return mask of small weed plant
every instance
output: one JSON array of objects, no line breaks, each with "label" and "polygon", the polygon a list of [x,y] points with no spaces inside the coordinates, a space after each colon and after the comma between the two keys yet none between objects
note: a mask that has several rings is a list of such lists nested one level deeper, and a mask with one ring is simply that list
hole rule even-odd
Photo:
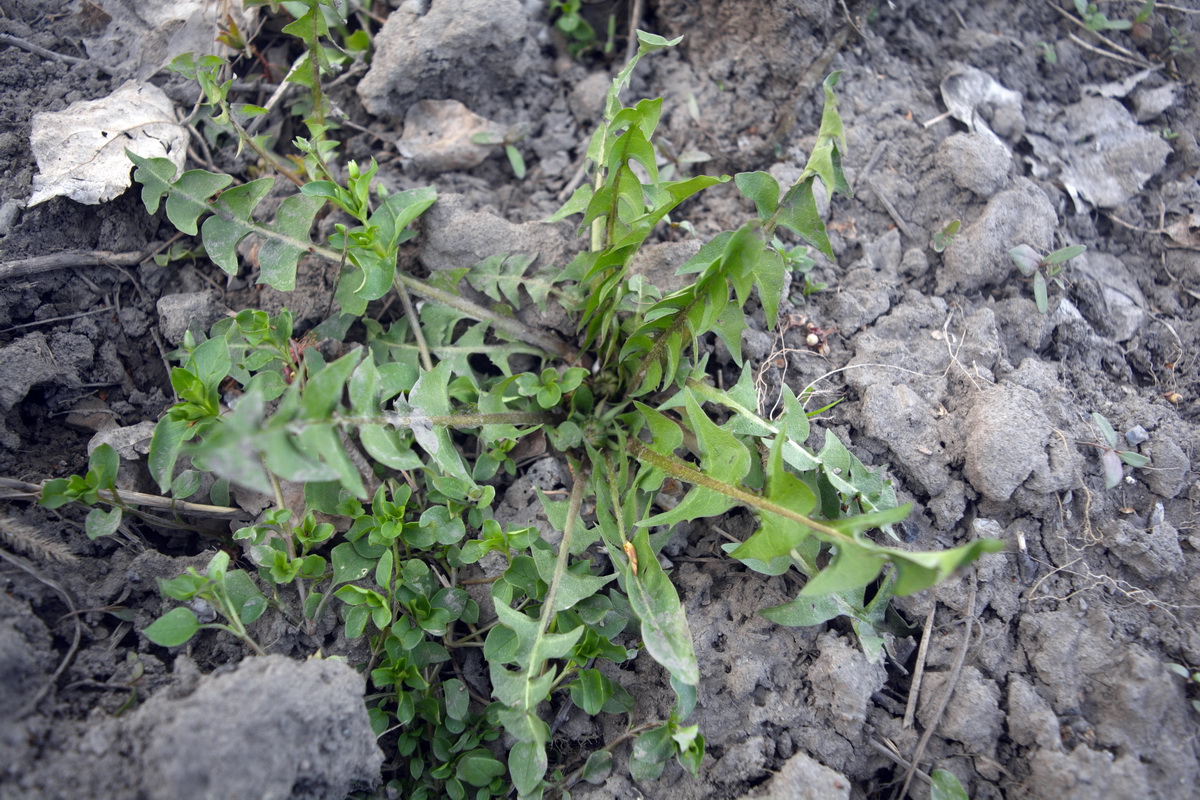
[{"label": "small weed plant", "polygon": [[[777,418],[761,415],[750,364],[726,389],[714,380],[704,341],[717,336],[741,365],[741,337],[755,293],[769,327],[776,325],[786,270],[812,266],[775,237],[785,230],[833,258],[814,194],[815,181],[848,197],[834,74],[824,82],[824,109],[816,144],[798,181],[783,188],[767,172],[662,180],[654,146],[662,99],[623,104],[619,96],[641,58],[679,42],[640,32],[638,51],[612,81],[600,124],[586,149],[592,176],[551,219],[576,219],[589,244],[572,262],[548,273],[531,272],[532,254],[503,254],[422,279],[397,269],[398,248],[416,234],[408,226],[437,200],[432,188],[389,193],[376,179],[376,163],[339,165],[319,81],[330,68],[326,44],[340,4],[306,0],[289,4],[297,18],[284,29],[307,45],[308,61],[288,78],[311,92],[308,136],[295,140],[298,187],[270,215],[257,212],[277,185],[271,176],[236,185],[231,176],[130,155],[146,208],[202,242],[209,259],[230,275],[241,271],[238,244],[254,239],[260,282],[290,292],[301,257],[324,259],[342,269],[334,296],[341,313],[299,338],[290,314],[245,310],[184,342],[169,378],[178,400],[156,424],[148,466],[162,492],[184,502],[211,477],[210,502],[228,506],[231,483],[271,497],[271,508],[233,534],[207,567],[162,584],[164,595],[181,602],[144,631],[160,646],[179,646],[205,627],[228,631],[259,652],[246,627],[270,608],[310,633],[334,614],[347,639],[367,641],[368,707],[375,731],[394,757],[389,786],[406,798],[539,797],[579,779],[604,780],[617,745],[632,740],[629,768],[634,779],[654,779],[672,757],[694,774],[704,755],[704,736],[688,719],[697,703],[700,673],[686,614],[659,553],[677,525],[745,508],[757,522],[753,535],[724,549],[751,570],[770,575],[796,572],[805,584],[793,601],[761,611],[780,625],[813,625],[845,616],[871,658],[879,659],[897,623],[888,600],[927,588],[1001,543],[983,539],[946,551],[914,552],[889,543],[891,528],[909,513],[881,471],[869,469],[828,431],[813,450],[809,416],[785,386]],[[707,242],[680,271],[693,277],[686,287],[666,294],[629,271],[635,255],[684,200],[728,181],[755,205],[753,218]],[[493,517],[497,486],[518,470],[518,448],[533,437],[543,440],[571,471],[566,500],[541,494],[545,515],[562,536],[553,544],[533,529],[505,527]],[[544,703],[552,700],[627,719],[625,732],[580,763],[553,761]],[[88,473],[45,486],[44,503],[112,504],[88,514],[89,533],[107,534],[121,521],[115,452],[98,450]],[[229,104],[229,64],[208,57],[179,64],[200,83],[213,118],[270,165],[287,166],[241,124],[260,109]],[[619,665],[648,657],[661,665],[678,699],[667,719],[648,718],[621,684]],[[519,311],[559,303],[578,321],[578,337],[569,341],[519,321]],[[483,653],[491,693],[463,679],[461,655],[472,648]],[[374,319],[367,309],[392,292],[406,313],[391,321]],[[330,208],[340,216],[326,242],[309,238],[316,215]],[[352,325],[359,340],[328,359],[314,341],[345,338]],[[689,487],[677,504],[659,497],[666,482]],[[302,508],[284,497],[288,482],[304,486]],[[477,304],[459,293],[468,284],[492,302]],[[247,568],[230,570],[232,551]]]},{"label": "small weed plant", "polygon": [[1088,442],[1084,443],[1098,448],[1101,452],[1101,459],[1106,489],[1111,489],[1117,486],[1124,476],[1123,464],[1137,469],[1146,466],[1151,462],[1148,457],[1131,450],[1120,449],[1118,434],[1107,418],[1097,412],[1093,412],[1092,420],[1101,434],[1103,442]]},{"label": "small weed plant", "polygon": [[1049,309],[1048,296],[1048,285],[1052,283],[1058,285],[1060,289],[1065,289],[1065,284],[1061,276],[1062,271],[1066,262],[1082,254],[1087,248],[1082,245],[1074,245],[1056,250],[1043,257],[1031,246],[1024,244],[1009,250],[1009,256],[1022,274],[1033,280],[1034,299],[1040,313],[1047,314]]}]

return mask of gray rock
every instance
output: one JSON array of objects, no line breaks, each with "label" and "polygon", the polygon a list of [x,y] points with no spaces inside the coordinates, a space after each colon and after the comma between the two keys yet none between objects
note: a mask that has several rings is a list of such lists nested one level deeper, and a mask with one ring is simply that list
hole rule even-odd
[{"label": "gray rock", "polygon": [[937,162],[949,171],[956,184],[986,199],[991,197],[1007,184],[1012,162],[1011,153],[1003,143],[993,137],[978,133],[958,133],[944,139],[937,150]]},{"label": "gray rock", "polygon": [[423,13],[407,3],[391,14],[376,38],[371,68],[356,88],[365,108],[374,115],[399,118],[413,101],[426,98],[456,99],[472,105],[485,98],[512,90],[513,85],[521,83],[534,68],[538,48],[529,16],[517,0],[437,0]]},{"label": "gray rock", "polygon": [[[939,733],[947,738],[963,743],[969,751],[991,757],[995,754],[996,746],[1003,729],[1004,716],[1000,709],[1001,692],[996,683],[984,677],[975,666],[967,666],[962,669],[949,702],[938,726]],[[918,718],[926,729],[933,723],[933,716],[945,691],[950,672],[928,672],[921,686]]]},{"label": "gray rock", "polygon": [[1184,568],[1185,562],[1180,544],[1178,531],[1168,522],[1161,520],[1145,529],[1136,526],[1128,519],[1111,520],[1102,527],[1110,544],[1110,551],[1127,566],[1143,579],[1153,581],[1178,572]]},{"label": "gray rock", "polygon": [[1088,252],[1070,262],[1067,266],[1085,317],[1100,331],[1105,333],[1118,343],[1130,340],[1147,318],[1147,301],[1132,275],[1122,261],[1106,253]]},{"label": "gray rock", "polygon": [[115,428],[99,432],[88,443],[87,450],[90,455],[100,444],[108,444],[114,448],[122,460],[135,461],[148,453],[150,441],[154,431],[155,423],[147,420],[132,426]]},{"label": "gray rock", "polygon": [[148,800],[174,800],[183,797],[207,800],[241,797],[269,800],[342,800],[349,792],[368,790],[378,783],[383,760],[363,702],[364,678],[344,662],[314,659],[298,662],[280,655],[246,659],[233,671],[201,677],[194,691],[181,697],[160,691],[128,716],[93,724],[68,756],[33,778],[43,796],[139,797]]},{"label": "gray rock", "polygon": [[916,488],[931,497],[939,495],[946,490],[949,483],[948,460],[936,425],[933,406],[911,387],[901,383],[890,385],[882,381],[868,387],[863,397],[859,410],[864,432],[887,446],[899,468],[916,484]]},{"label": "gray rock", "polygon": [[991,500],[1004,501],[1038,468],[1047,466],[1046,444],[1052,434],[1052,427],[1044,412],[1038,395],[1020,386],[1004,383],[989,388],[981,392],[966,419],[966,440],[964,474],[976,490]]},{"label": "gray rock", "polygon": [[59,371],[43,332],[34,332],[26,335],[0,348],[0,411],[7,412],[23,399],[33,386],[49,382],[55,379]]},{"label": "gray rock", "polygon": [[1153,436],[1143,452],[1151,458],[1150,464],[1145,468],[1138,470],[1137,474],[1155,494],[1168,499],[1173,498],[1180,494],[1186,484],[1191,462],[1184,450],[1173,440],[1159,432]]},{"label": "gray rock", "polygon": [[422,100],[410,106],[404,120],[404,133],[396,145],[407,166],[420,171],[440,172],[472,168],[482,163],[494,150],[472,141],[472,137],[483,132],[501,135],[500,126],[472,112],[463,104],[454,100]]},{"label": "gray rock", "polygon": [[980,218],[964,228],[952,246],[945,251],[938,277],[938,293],[943,294],[956,289],[969,292],[1005,282],[1016,270],[1007,254],[1008,250],[1020,244],[1027,244],[1043,250],[1050,249],[1058,222],[1054,208],[1042,190],[1027,179],[1018,179],[1013,187],[994,196],[988,204]]},{"label": "gray rock", "polygon": [[740,800],[849,800],[852,783],[842,774],[827,767],[801,750],[790,757],[764,787],[758,788],[743,796]]},{"label": "gray rock", "polygon": [[218,293],[210,289],[205,291],[168,295],[160,298],[157,303],[160,329],[164,337],[174,345],[182,342],[187,331],[191,330],[195,334],[203,334],[217,321],[229,315],[230,311],[220,300]]},{"label": "gray rock", "polygon": [[1013,673],[1008,676],[1008,712],[1007,719],[1008,733],[1014,742],[1026,746],[1036,746],[1043,749],[1058,749],[1061,745],[1061,738],[1059,730],[1059,721],[1047,701],[1040,696],[1032,684],[1023,676]]},{"label": "gray rock", "polygon": [[1089,97],[1065,109],[1065,142],[1087,141],[1087,147],[1071,146],[1063,151],[1066,162],[1061,174],[1063,185],[1094,205],[1107,208],[1119,208],[1141,190],[1147,181],[1161,170],[1172,147],[1164,140],[1137,125],[1122,104],[1110,98]]},{"label": "gray rock", "polygon": [[1132,96],[1136,119],[1139,123],[1148,121],[1157,117],[1175,104],[1179,84],[1170,82],[1158,87],[1141,89],[1136,90]]},{"label": "gray rock", "polygon": [[880,690],[886,681],[886,671],[882,664],[871,664],[859,648],[832,632],[826,632],[819,637],[820,655],[807,670],[807,677],[813,688],[812,706],[829,715],[837,732],[852,741],[862,738],[867,707],[871,702],[871,695]]},{"label": "gray rock", "polygon": [[1149,440],[1149,435],[1143,426],[1138,425],[1125,432],[1124,437],[1129,445],[1136,446]]}]

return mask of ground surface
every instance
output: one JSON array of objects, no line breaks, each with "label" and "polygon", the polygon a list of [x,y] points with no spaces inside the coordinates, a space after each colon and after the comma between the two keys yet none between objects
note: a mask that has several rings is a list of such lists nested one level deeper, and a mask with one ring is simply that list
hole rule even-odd
[{"label": "ground surface", "polygon": [[[830,329],[825,357],[804,348],[801,329],[749,332],[744,346],[768,393],[782,381],[845,399],[813,427],[834,429],[868,465],[888,465],[901,497],[916,507],[906,534],[920,548],[946,547],[978,535],[1002,537],[1010,547],[935,590],[897,603],[910,623],[926,627],[923,683],[914,694],[915,636],[898,662],[868,663],[848,627],[780,628],[755,614],[796,588],[721,559],[717,530],[699,526],[670,549],[701,662],[699,721],[709,749],[698,779],[670,766],[660,781],[635,786],[618,768],[605,785],[574,790],[582,798],[890,797],[923,733],[932,729],[920,766],[955,772],[973,798],[1190,798],[1200,778],[1195,712],[1186,686],[1163,662],[1200,666],[1200,533],[1196,526],[1200,327],[1197,54],[1171,51],[1170,26],[1197,41],[1197,15],[1162,8],[1147,29],[1111,37],[1152,70],[1094,53],[1098,41],[1043,2],[649,1],[641,27],[686,39],[676,51],[649,59],[632,91],[665,98],[663,131],[676,149],[711,153],[705,171],[769,170],[785,180],[803,165],[818,122],[821,79],[837,68],[855,200],[836,199],[827,214],[838,264],[821,261],[810,277],[830,287],[805,299],[797,277],[784,310]],[[42,535],[75,556],[25,550],[0,565],[0,797],[339,797],[377,781],[381,764],[359,701],[363,680],[339,664],[289,661],[312,654],[303,642],[258,631],[273,657],[247,661],[230,639],[205,635],[182,654],[151,645],[139,631],[164,608],[154,581],[208,560],[204,540],[138,526],[92,543],[72,510],[56,516],[15,498],[0,507],[0,526]],[[441,196],[413,253],[422,270],[461,265],[497,252],[537,252],[547,269],[570,258],[570,231],[520,224],[545,218],[574,174],[610,73],[602,61],[573,62],[557,49],[536,1],[433,0],[432,10],[384,29],[372,71],[343,82],[335,99],[368,133],[351,136],[350,157],[378,156],[390,186],[436,185]],[[225,276],[209,263],[102,265],[93,262],[36,273],[0,272],[0,475],[33,482],[82,471],[93,436],[117,437],[131,458],[170,399],[163,355],[194,314],[221,307],[296,308],[300,330],[321,320],[329,305],[330,277],[310,269],[293,298]],[[164,218],[147,216],[134,191],[97,207],[59,198],[21,210],[32,189],[31,115],[107,95],[139,67],[64,63],[0,44],[0,261],[75,251],[143,252],[173,235]],[[516,182],[499,154],[466,169],[401,128],[410,105],[451,98],[503,126],[523,125],[530,176]],[[80,40],[104,28],[103,3],[0,1],[0,32],[81,58]],[[1042,316],[1004,251],[1023,242],[1044,250],[1084,243]],[[1151,463],[1105,491],[1091,412],[1099,412]],[[729,186],[684,209],[701,238],[739,224],[748,211]],[[626,677],[649,711],[671,702],[662,672],[648,663]],[[644,269],[664,277],[697,246],[681,233],[657,249]],[[583,749],[613,735],[602,720],[569,718],[559,734]],[[957,217],[964,228],[944,254],[931,249],[932,234]],[[504,506],[515,521],[528,511],[529,487],[518,480]],[[1112,3],[1109,16],[1132,17],[1140,3]],[[738,537],[745,521],[735,515],[717,527]],[[139,707],[118,717],[135,687]],[[915,722],[902,721],[915,693]]]}]

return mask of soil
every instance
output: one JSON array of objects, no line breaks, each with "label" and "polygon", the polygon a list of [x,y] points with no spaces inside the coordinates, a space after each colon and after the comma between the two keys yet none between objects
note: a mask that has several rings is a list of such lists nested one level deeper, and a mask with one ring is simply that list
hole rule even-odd
[{"label": "soil", "polygon": [[[915,750],[921,773],[951,770],[973,798],[1192,798],[1199,782],[1197,690],[1163,665],[1200,666],[1200,490],[1192,456],[1200,441],[1200,296],[1197,53],[1171,51],[1171,30],[1200,42],[1197,13],[1161,8],[1146,28],[1109,35],[1129,51],[1119,59],[1095,51],[1100,42],[1045,2],[761,0],[648,0],[639,26],[684,42],[643,62],[628,96],[664,96],[662,133],[675,149],[711,153],[703,171],[767,170],[787,181],[803,166],[819,121],[822,78],[837,69],[853,201],[837,197],[825,211],[837,263],[820,259],[809,278],[829,288],[806,296],[796,275],[782,309],[797,325],[748,331],[743,348],[769,393],[812,386],[820,405],[842,399],[813,425],[816,437],[831,429],[869,466],[886,465],[902,500],[915,504],[904,537],[919,549],[945,548],[985,534],[1010,545],[935,589],[895,603],[918,632],[882,664],[868,661],[847,624],[785,629],[756,614],[795,595],[788,577],[765,579],[720,556],[722,533],[744,536],[751,521],[739,515],[689,529],[666,548],[692,627],[702,677],[696,721],[708,742],[698,778],[671,764],[660,780],[634,784],[623,770],[627,747],[607,783],[574,787],[575,798],[893,798]],[[174,651],[154,646],[139,632],[166,607],[154,581],[207,561],[212,546],[201,537],[129,523],[115,536],[90,542],[76,510],[53,513],[13,496],[0,509],[5,544],[0,579],[0,797],[340,797],[376,789],[383,769],[360,699],[365,681],[345,665],[308,658],[323,644],[257,623],[270,657],[253,658],[224,635],[205,635]],[[124,265],[77,258],[69,268],[17,274],[11,265],[26,257],[84,252],[143,253],[175,234],[163,215],[147,216],[135,189],[98,207],[59,198],[25,209],[35,169],[28,142],[33,114],[108,95],[129,76],[90,59],[80,40],[103,24],[103,2],[0,0],[0,32],[79,60],[68,64],[4,43],[0,54],[0,475],[30,482],[85,471],[89,442],[114,441],[124,453],[130,486],[145,489],[145,430],[171,402],[164,357],[189,324],[210,322],[230,307],[294,308],[299,333],[323,320],[330,308],[331,276],[308,264],[292,296],[230,278],[205,260]],[[377,37],[374,65],[332,89],[355,126],[343,126],[348,156],[379,158],[383,183],[397,189],[433,184],[441,196],[406,260],[422,270],[466,265],[498,252],[536,253],[545,269],[562,265],[578,245],[570,228],[541,225],[576,172],[613,66],[599,54],[572,61],[548,27],[540,1],[439,0],[403,3]],[[442,129],[426,100],[457,100],[485,121],[521,130],[530,175],[517,181],[498,147],[480,155]],[[1051,288],[1047,315],[1005,253],[1014,245],[1088,247]],[[739,225],[753,210],[728,185],[680,209],[700,239]],[[1106,491],[1092,412],[1106,416],[1127,445],[1152,460]],[[644,657],[620,677],[647,717],[666,714],[673,697],[662,670]],[[576,714],[557,731],[566,757],[620,734],[619,719]],[[537,522],[530,486],[562,477],[555,462],[541,462],[509,490],[501,509],[515,521]],[[665,282],[697,243],[675,229],[639,265]],[[806,348],[800,314],[827,331],[828,354]],[[954,218],[963,228],[944,253],[933,250],[931,236]],[[190,89],[163,74],[155,78],[187,113]],[[433,133],[400,136],[410,107]],[[1140,3],[1110,3],[1108,15],[1132,17]],[[734,375],[728,352],[714,347],[714,364]],[[929,796],[919,774],[909,794]],[[561,317],[539,322],[569,331]]]}]

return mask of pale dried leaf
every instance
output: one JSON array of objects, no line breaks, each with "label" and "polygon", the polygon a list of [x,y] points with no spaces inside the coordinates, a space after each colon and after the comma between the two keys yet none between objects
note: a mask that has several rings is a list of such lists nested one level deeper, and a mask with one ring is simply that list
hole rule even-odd
[{"label": "pale dried leaf", "polygon": [[152,85],[129,81],[108,96],[99,100],[74,102],[65,111],[36,114],[32,121],[31,148],[39,167],[29,204],[33,206],[57,196],[64,196],[85,204],[99,204],[119,196],[130,186],[132,165],[125,154],[126,148],[144,157],[167,157],[182,170],[186,154],[187,132],[177,121],[173,104],[161,90]]}]

